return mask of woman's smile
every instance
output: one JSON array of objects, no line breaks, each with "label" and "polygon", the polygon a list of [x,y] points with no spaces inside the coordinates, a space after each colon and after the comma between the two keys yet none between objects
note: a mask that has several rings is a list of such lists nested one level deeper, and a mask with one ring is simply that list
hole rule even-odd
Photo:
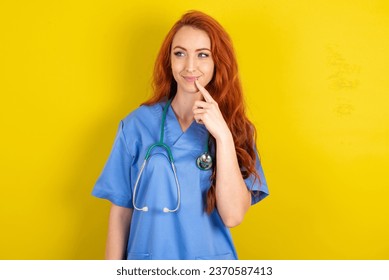
[{"label": "woman's smile", "polygon": [[200,77],[192,76],[182,76],[186,81],[190,83],[195,83],[193,82],[199,78]]}]

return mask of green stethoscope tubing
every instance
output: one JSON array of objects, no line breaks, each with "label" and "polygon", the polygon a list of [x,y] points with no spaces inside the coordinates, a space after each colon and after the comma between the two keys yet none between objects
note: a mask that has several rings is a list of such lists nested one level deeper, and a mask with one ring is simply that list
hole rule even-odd
[{"label": "green stethoscope tubing", "polygon": [[[164,143],[164,127],[166,119],[167,111],[173,99],[169,99],[164,108],[163,112],[161,125],[160,132],[160,137],[159,142],[153,144],[148,148],[143,162],[139,173],[134,186],[133,195],[133,205],[135,210],[146,212],[148,211],[148,207],[144,206],[140,208],[135,204],[136,198],[136,193],[141,176],[144,170],[148,160],[150,158],[152,150],[157,147],[160,147],[166,150],[168,157],[174,176],[177,192],[177,204],[175,209],[170,209],[166,207],[163,208],[163,212],[168,213],[176,212],[179,209],[181,200],[180,193],[180,186],[177,175],[173,156],[170,147]],[[204,153],[197,158],[196,163],[198,168],[202,170],[209,170],[212,166],[212,157],[209,155],[208,150],[209,135],[208,133],[207,145]]]}]

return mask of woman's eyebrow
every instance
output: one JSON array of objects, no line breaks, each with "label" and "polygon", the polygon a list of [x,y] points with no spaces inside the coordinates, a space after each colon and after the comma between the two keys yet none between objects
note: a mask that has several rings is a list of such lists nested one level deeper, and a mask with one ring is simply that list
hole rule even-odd
[{"label": "woman's eyebrow", "polygon": [[[212,51],[210,49],[206,48],[200,48],[195,50],[196,52],[199,51],[207,50],[208,51]],[[185,51],[187,51],[187,49],[183,47],[179,46],[175,46],[173,49],[179,48]]]}]

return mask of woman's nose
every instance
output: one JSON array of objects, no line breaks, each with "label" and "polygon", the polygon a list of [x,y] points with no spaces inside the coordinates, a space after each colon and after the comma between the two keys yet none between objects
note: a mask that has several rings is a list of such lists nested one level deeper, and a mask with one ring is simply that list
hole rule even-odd
[{"label": "woman's nose", "polygon": [[196,63],[194,58],[192,57],[188,57],[186,63],[186,71],[189,72],[194,72],[196,69]]}]

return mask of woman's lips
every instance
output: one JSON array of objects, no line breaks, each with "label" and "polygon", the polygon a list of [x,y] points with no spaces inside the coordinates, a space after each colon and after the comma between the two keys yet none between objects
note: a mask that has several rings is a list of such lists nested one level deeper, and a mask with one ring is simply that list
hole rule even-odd
[{"label": "woman's lips", "polygon": [[187,82],[194,83],[194,81],[198,78],[195,76],[183,76],[183,77]]}]

